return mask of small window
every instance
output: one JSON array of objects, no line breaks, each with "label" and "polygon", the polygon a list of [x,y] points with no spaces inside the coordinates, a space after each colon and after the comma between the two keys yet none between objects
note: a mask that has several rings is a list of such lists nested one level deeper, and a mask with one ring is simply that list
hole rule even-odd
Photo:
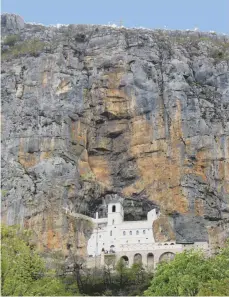
[{"label": "small window", "polygon": [[139,235],[139,231],[137,229],[136,234],[137,235]]},{"label": "small window", "polygon": [[125,242],[128,243],[128,240]]},{"label": "small window", "polygon": [[132,235],[132,231],[130,231],[129,234]]},{"label": "small window", "polygon": [[147,231],[143,230],[143,234],[147,233],[145,232]]},{"label": "small window", "polygon": [[112,207],[112,212],[116,212],[116,206],[114,204]]},{"label": "small window", "polygon": [[113,226],[115,222],[115,221],[113,218],[112,223]]},{"label": "small window", "polygon": [[101,238],[101,235],[99,235],[99,238]]},{"label": "small window", "polygon": [[125,236],[126,235],[126,231],[123,231],[123,235]]},{"label": "small window", "polygon": [[66,243],[68,244],[66,245],[68,250],[70,249],[72,245],[70,243]]},{"label": "small window", "polygon": [[110,231],[110,236],[112,236],[112,231]]},{"label": "small window", "polygon": [[138,243],[140,243],[140,240],[138,240]]}]

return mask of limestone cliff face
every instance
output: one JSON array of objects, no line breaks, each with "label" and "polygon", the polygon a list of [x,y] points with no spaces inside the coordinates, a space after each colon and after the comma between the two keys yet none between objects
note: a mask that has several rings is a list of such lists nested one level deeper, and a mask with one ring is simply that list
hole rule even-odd
[{"label": "limestone cliff face", "polygon": [[[103,198],[109,199],[116,195],[125,199],[126,219],[143,217],[148,210],[147,205],[154,205],[161,211],[161,216],[153,225],[156,241],[174,239],[180,242],[207,240],[216,244],[222,243],[228,235],[229,205],[229,38],[208,33],[115,28],[103,26],[71,25],[58,28],[26,24],[17,16],[2,15],[3,47],[2,70],[2,201],[3,218],[8,224],[19,223],[34,229],[42,245],[52,249],[63,249],[74,233],[74,225],[61,211],[66,206],[76,211],[91,215]],[[6,42],[8,34],[17,34],[18,39],[14,45]],[[80,233],[83,253],[87,237],[82,226]],[[26,49],[26,44],[33,39],[38,40],[33,51]]]}]

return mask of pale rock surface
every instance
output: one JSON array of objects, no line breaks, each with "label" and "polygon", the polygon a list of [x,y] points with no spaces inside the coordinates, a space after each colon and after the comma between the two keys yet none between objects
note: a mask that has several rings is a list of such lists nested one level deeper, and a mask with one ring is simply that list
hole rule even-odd
[{"label": "pale rock surface", "polygon": [[153,225],[156,241],[174,240],[181,242],[208,240],[216,245],[221,244],[228,235],[229,205],[229,38],[208,33],[118,28],[106,26],[72,25],[58,28],[27,24],[19,16],[4,14],[2,18],[2,39],[8,34],[20,34],[19,44],[35,38],[46,45],[34,55],[26,54],[17,57],[4,55],[10,48],[4,48],[2,61],[2,218],[9,224],[19,223],[34,230],[41,248],[51,250],[66,249],[66,242],[76,246],[85,254],[88,235],[85,223],[77,224],[81,236],[75,240],[75,224],[62,213],[62,207],[68,207],[76,211],[92,216],[101,201],[117,194],[124,199],[125,219],[140,220],[155,205],[162,215]]}]

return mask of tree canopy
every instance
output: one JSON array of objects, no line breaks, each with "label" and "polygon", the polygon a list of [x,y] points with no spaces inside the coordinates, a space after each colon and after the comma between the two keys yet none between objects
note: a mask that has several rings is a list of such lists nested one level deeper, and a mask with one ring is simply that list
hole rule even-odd
[{"label": "tree canopy", "polygon": [[[138,295],[153,296],[229,296],[229,242],[226,247],[220,251],[217,255],[211,257],[207,257],[199,250],[189,250],[176,255],[172,261],[160,263],[153,276],[152,271],[147,271],[143,268],[142,263],[134,263],[131,268],[127,267],[125,261],[122,259],[115,265],[115,271],[111,269],[112,263],[101,269],[80,271],[81,288],[80,293],[88,295],[125,295],[134,296]],[[17,227],[8,227],[3,225],[1,228],[1,280],[2,296],[75,296],[80,294],[76,276],[64,274],[61,278],[56,270],[48,270],[45,265],[45,262],[31,243],[31,235],[29,231],[21,230]]]},{"label": "tree canopy", "polygon": [[2,295],[7,296],[20,296],[24,295],[29,296],[45,296],[49,295],[54,296],[63,296],[72,295],[71,292],[68,292],[64,283],[51,271],[47,271],[44,261],[29,243],[30,234],[27,230],[20,231],[18,227],[8,227],[3,225],[1,228],[1,281]]},{"label": "tree canopy", "polygon": [[204,296],[214,295],[223,296],[229,295],[229,244],[227,247],[221,250],[219,254],[215,256],[207,258],[202,251],[196,250],[185,251],[175,256],[174,260],[168,263],[166,262],[159,264],[154,276],[148,289],[144,293],[145,296],[162,296],[160,295],[169,296],[197,296],[195,295]]}]

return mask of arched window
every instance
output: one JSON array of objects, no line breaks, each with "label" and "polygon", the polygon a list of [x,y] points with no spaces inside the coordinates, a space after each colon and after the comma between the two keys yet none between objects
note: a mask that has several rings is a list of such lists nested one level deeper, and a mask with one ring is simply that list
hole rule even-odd
[{"label": "arched window", "polygon": [[172,260],[173,260],[173,259],[175,255],[176,254],[174,254],[170,252],[166,252],[162,254],[159,259],[159,262],[165,261],[168,262]]},{"label": "arched window", "polygon": [[112,212],[116,212],[116,206],[114,204],[112,207]]},{"label": "arched window", "polygon": [[138,253],[134,255],[134,263],[140,263],[138,264],[142,263],[142,255]]},{"label": "arched window", "polygon": [[147,264],[148,268],[155,266],[154,265],[154,255],[152,253],[148,253],[147,258]]},{"label": "arched window", "polygon": [[110,236],[112,236],[112,229],[110,232]]},{"label": "arched window", "polygon": [[126,266],[130,265],[129,264],[129,260],[127,256],[122,256],[121,259],[125,265]]},{"label": "arched window", "polygon": [[123,235],[126,235],[126,231],[123,231]]},{"label": "arched window", "polygon": [[113,218],[112,223],[114,226],[115,221]]},{"label": "arched window", "polygon": [[132,231],[130,231],[129,234],[132,235]]},{"label": "arched window", "polygon": [[113,245],[110,246],[110,251],[108,252],[114,253],[115,251],[115,246]]},{"label": "arched window", "polygon": [[139,231],[137,229],[136,234],[137,235],[139,235]]},{"label": "arched window", "polygon": [[147,231],[143,230],[143,234],[147,233],[145,232]]}]

